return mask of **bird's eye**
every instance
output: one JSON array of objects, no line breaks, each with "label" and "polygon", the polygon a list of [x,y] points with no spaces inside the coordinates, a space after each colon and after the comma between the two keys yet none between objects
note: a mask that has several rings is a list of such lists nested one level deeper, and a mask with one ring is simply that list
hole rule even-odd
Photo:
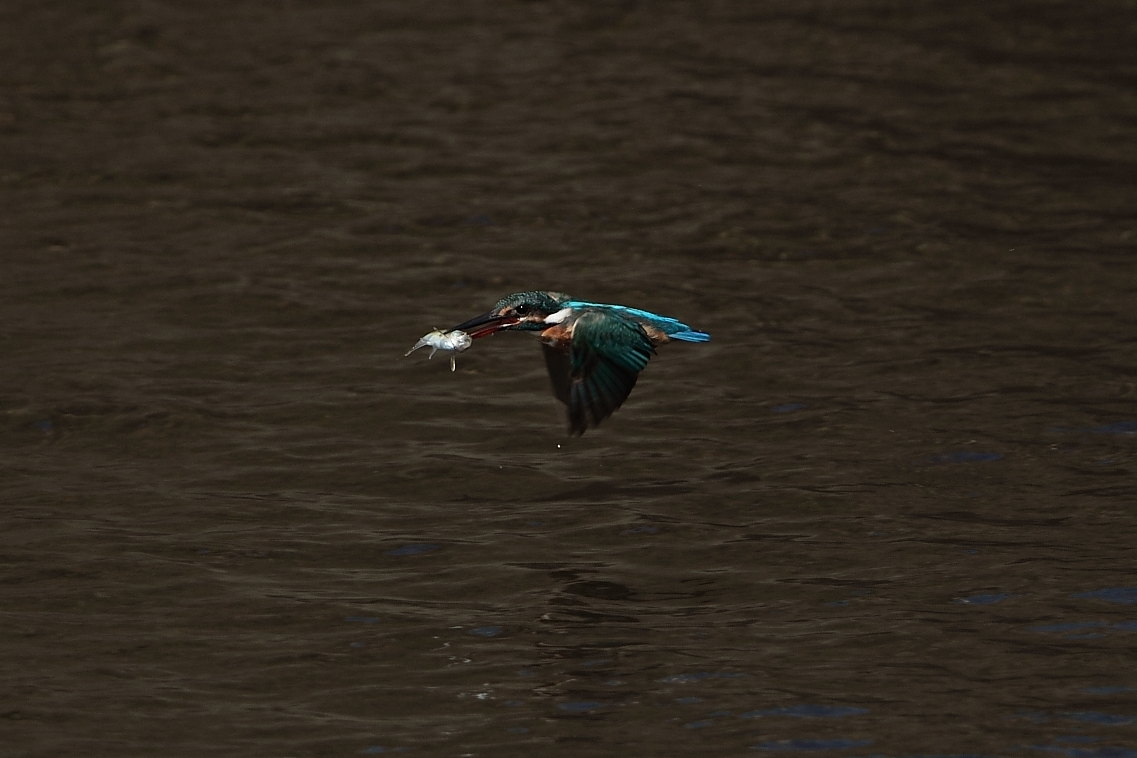
[{"label": "bird's eye", "polygon": [[517,315],[522,316],[526,315],[530,312],[531,308],[528,304],[523,303],[516,306],[514,310]]}]

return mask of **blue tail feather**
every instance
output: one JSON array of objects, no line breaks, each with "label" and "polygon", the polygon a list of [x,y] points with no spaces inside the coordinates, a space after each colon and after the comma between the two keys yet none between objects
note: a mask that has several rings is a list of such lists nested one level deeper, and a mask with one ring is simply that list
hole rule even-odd
[{"label": "blue tail feather", "polygon": [[699,343],[710,341],[711,337],[708,333],[698,331],[691,330],[668,334],[671,339]]}]

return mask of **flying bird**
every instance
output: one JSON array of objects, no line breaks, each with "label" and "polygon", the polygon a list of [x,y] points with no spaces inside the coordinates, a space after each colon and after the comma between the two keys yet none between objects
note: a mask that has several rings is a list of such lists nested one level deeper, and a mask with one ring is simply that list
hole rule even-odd
[{"label": "flying bird", "polygon": [[555,396],[566,405],[570,435],[582,435],[589,426],[597,426],[622,405],[635,385],[639,375],[659,345],[675,340],[687,342],[708,342],[711,336],[674,319],[631,307],[578,300],[560,292],[531,291],[510,294],[500,300],[487,312],[454,327],[452,331],[467,332],[472,341],[502,331],[538,331]]}]

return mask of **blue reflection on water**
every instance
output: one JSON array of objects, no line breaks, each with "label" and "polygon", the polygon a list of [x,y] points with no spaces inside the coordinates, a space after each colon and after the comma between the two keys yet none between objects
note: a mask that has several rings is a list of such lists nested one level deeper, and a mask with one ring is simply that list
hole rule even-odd
[{"label": "blue reflection on water", "polygon": [[1132,435],[1137,434],[1137,421],[1131,420],[1123,420],[1090,427],[1054,427],[1050,431],[1066,433],[1088,433],[1110,435]]},{"label": "blue reflection on water", "polygon": [[402,753],[407,752],[411,749],[407,747],[389,747],[381,745],[372,745],[361,750],[360,753],[366,755],[375,755],[393,753]]},{"label": "blue reflection on water", "polygon": [[805,409],[809,406],[805,403],[799,402],[790,402],[770,407],[770,412],[775,413],[789,413]]},{"label": "blue reflection on water", "polygon": [[1031,745],[1026,749],[1060,755],[1069,758],[1137,758],[1137,749],[1121,747],[1079,747],[1064,745]]},{"label": "blue reflection on water", "polygon": [[1099,434],[1137,434],[1137,421],[1120,421],[1089,428],[1086,431]]},{"label": "blue reflection on water", "polygon": [[1005,593],[987,593],[985,594],[978,594],[971,596],[959,598],[957,602],[973,605],[990,605],[1002,602],[1012,597],[1012,595]]},{"label": "blue reflection on water", "polygon": [[435,551],[440,549],[440,545],[429,543],[411,543],[386,551],[384,555],[399,557],[419,555]]},{"label": "blue reflection on water", "polygon": [[601,708],[603,704],[598,701],[567,701],[556,704],[559,710],[571,712],[589,712]]},{"label": "blue reflection on water", "polygon": [[1126,725],[1134,723],[1137,719],[1132,717],[1118,714],[1088,711],[1083,712],[1069,712],[1058,714],[1063,718],[1080,722],[1107,725]]},{"label": "blue reflection on water", "polygon": [[[1035,711],[1024,711],[1015,715],[1038,724],[1049,723],[1055,720],[1064,720],[1076,722],[1109,726],[1129,725],[1137,722],[1137,717],[1122,714],[1093,711],[1077,711],[1050,713]],[[1089,739],[1082,737],[1073,737],[1068,739]]]},{"label": "blue reflection on water", "polygon": [[1120,604],[1137,604],[1137,587],[1113,587],[1075,594],[1071,597],[1078,599],[1087,599],[1102,600],[1108,602]]}]

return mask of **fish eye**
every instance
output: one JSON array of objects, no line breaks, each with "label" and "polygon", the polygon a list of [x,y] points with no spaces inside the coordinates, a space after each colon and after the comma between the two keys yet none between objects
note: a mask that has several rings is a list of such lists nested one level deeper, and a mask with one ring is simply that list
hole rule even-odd
[{"label": "fish eye", "polygon": [[517,315],[522,316],[526,315],[530,312],[531,308],[528,304],[523,303],[515,306],[514,311]]}]

